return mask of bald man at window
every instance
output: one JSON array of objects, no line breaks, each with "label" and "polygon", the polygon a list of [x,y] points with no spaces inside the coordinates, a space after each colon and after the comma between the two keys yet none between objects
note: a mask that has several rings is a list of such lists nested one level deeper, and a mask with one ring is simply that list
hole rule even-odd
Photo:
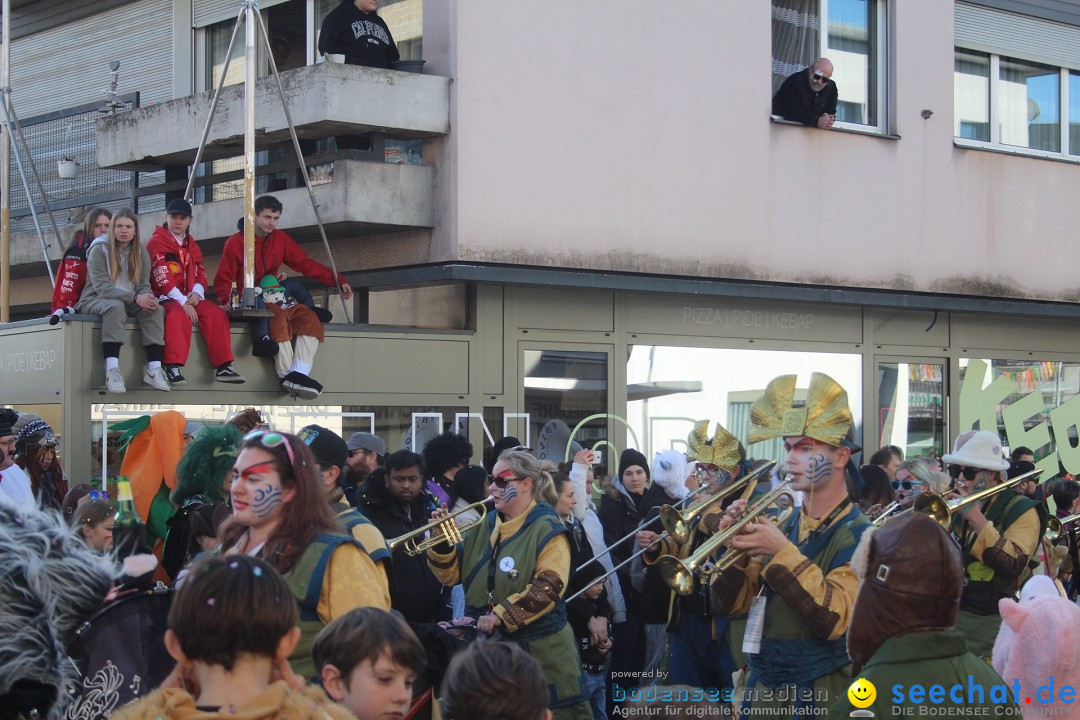
[{"label": "bald man at window", "polygon": [[772,102],[772,114],[780,116],[787,120],[822,129],[830,129],[835,122],[838,93],[837,85],[832,81],[833,65],[827,58],[820,58],[811,66],[788,77],[774,96]]}]

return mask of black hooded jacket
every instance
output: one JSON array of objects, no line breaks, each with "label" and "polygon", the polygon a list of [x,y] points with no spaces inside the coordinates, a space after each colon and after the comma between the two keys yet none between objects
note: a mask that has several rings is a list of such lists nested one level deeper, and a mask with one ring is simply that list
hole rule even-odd
[{"label": "black hooded jacket", "polygon": [[[442,585],[428,568],[426,554],[411,557],[400,547],[394,549],[389,577],[389,587],[393,609],[399,611],[407,620],[417,623],[428,623],[450,619]],[[388,541],[428,524],[434,507],[432,497],[424,490],[412,501],[408,516],[386,488],[384,472],[376,469],[357,490],[357,507],[381,532]]]}]

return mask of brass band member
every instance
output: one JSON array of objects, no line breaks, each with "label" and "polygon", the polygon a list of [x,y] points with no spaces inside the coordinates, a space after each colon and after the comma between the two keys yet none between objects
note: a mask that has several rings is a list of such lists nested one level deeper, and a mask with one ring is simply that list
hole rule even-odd
[{"label": "brass band member", "polygon": [[[978,655],[990,657],[1001,622],[998,606],[998,599],[1013,596],[1028,572],[1028,564],[1038,545],[1046,526],[1047,518],[1045,506],[1012,490],[1004,490],[982,501],[966,505],[953,515],[951,529],[959,539],[964,553],[965,582],[957,625],[966,637],[969,650]],[[963,497],[1002,483],[1010,463],[1003,459],[1001,442],[995,433],[987,431],[968,431],[957,438],[953,452],[942,457],[954,482],[955,496]]]},{"label": "brass band member", "polygon": [[[427,551],[432,572],[447,588],[462,582],[465,592],[466,614],[476,619],[479,633],[495,634],[521,645],[540,663],[547,681],[555,718],[589,720],[592,716],[574,636],[562,598],[570,576],[571,551],[567,528],[552,507],[557,501],[552,478],[540,467],[540,461],[523,449],[503,451],[493,469],[490,488],[495,502],[495,512],[488,513],[484,520],[465,532],[463,541],[451,548],[446,542]],[[434,519],[448,514],[442,508],[431,515]]]},{"label": "brass band member", "polygon": [[[745,647],[750,671],[742,704],[774,717],[792,717],[826,707],[850,685],[845,637],[858,584],[849,562],[868,521],[848,495],[844,475],[854,467],[850,457],[860,449],[852,441],[853,426],[846,391],[829,376],[814,373],[804,406],[794,406],[796,375],[776,377],[752,407],[749,443],[781,436],[787,453],[784,471],[791,480],[791,489],[804,492],[800,513],[792,512],[780,527],[766,521],[749,524],[729,543],[732,550],[744,550],[749,558],[718,574],[712,584],[714,611],[731,614],[750,610]],[[733,503],[720,527],[732,524],[746,503],[740,500]],[[758,624],[762,629],[759,648],[753,648]]]},{"label": "brass band member", "polygon": [[[668,684],[707,688],[727,688],[732,686],[731,678],[737,668],[727,641],[728,616],[714,617],[709,605],[708,584],[695,575],[693,593],[683,596],[671,590],[668,605],[668,622],[670,645]],[[712,439],[708,438],[708,420],[697,422],[688,439],[689,451],[685,458],[696,463],[695,474],[709,484],[702,502],[742,476],[745,451],[736,438],[718,424]],[[724,514],[724,509],[717,500],[712,507],[704,511],[685,542],[681,544],[671,535],[666,536],[656,548],[643,556],[646,564],[655,565],[664,555],[673,555],[682,559],[689,557],[705,538],[717,528]],[[680,472],[684,469],[681,463],[673,463]]]}]

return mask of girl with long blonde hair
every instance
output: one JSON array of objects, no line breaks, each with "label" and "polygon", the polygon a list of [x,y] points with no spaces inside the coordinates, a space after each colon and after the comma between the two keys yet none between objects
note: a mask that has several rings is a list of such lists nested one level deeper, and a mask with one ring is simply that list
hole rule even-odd
[{"label": "girl with long blonde hair", "polygon": [[101,331],[105,368],[105,389],[111,393],[126,393],[124,378],[119,366],[120,349],[126,337],[126,324],[129,316],[134,318],[139,326],[148,361],[143,376],[144,383],[167,392],[170,388],[161,365],[164,342],[164,314],[150,287],[150,258],[139,237],[138,219],[133,211],[125,208],[118,211],[113,218],[107,235],[95,238],[87,253],[87,281],[76,308],[78,312],[101,316]]}]

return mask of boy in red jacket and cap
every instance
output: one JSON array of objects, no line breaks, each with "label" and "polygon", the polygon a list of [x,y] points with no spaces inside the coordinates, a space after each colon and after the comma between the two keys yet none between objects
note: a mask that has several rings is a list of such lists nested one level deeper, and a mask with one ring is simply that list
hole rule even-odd
[{"label": "boy in red jacket and cap", "polygon": [[243,383],[246,379],[233,369],[229,321],[223,310],[210,302],[204,302],[208,283],[201,251],[188,230],[191,221],[192,207],[185,199],[173,199],[167,205],[167,223],[157,227],[146,245],[151,258],[151,285],[165,312],[165,345],[163,363],[168,380],[172,386],[184,385],[186,380],[179,370],[186,362],[190,349],[192,326],[198,324],[205,339],[211,364],[216,368],[216,381],[228,383]]}]

